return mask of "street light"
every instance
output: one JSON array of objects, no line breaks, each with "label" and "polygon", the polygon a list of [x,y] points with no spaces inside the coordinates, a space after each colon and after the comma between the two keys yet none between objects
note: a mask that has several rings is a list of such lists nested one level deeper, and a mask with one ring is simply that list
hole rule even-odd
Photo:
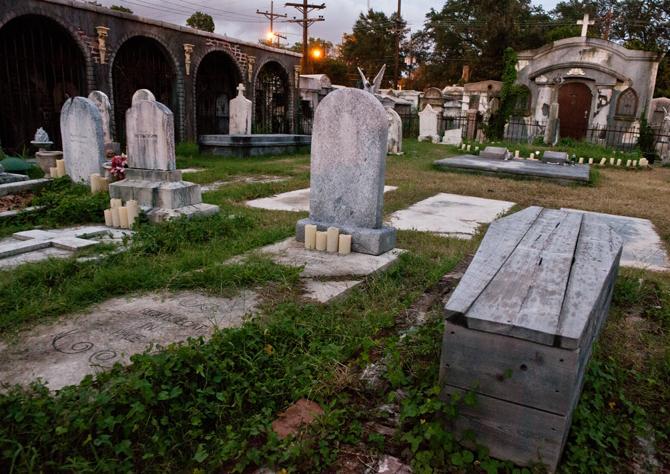
[{"label": "street light", "polygon": [[314,48],[313,50],[312,48],[311,55],[312,57],[317,60],[321,59],[321,58],[323,54],[322,50],[318,48]]},{"label": "street light", "polygon": [[275,35],[273,31],[269,31],[266,36],[266,39],[270,42],[271,42],[275,39],[274,38]]}]

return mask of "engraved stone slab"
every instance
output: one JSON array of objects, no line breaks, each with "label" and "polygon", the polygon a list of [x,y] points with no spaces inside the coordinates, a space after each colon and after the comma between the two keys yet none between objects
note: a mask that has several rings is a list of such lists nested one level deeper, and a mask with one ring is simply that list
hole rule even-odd
[{"label": "engraved stone slab", "polygon": [[118,298],[107,301],[80,315],[66,317],[53,324],[39,326],[26,333],[11,345],[0,343],[0,383],[27,385],[38,378],[44,379],[52,390],[81,382],[84,376],[111,368],[115,363],[130,364],[130,355],[152,350],[193,337],[209,337],[216,328],[236,327],[242,324],[244,317],[254,311],[258,303],[257,295],[249,290],[233,298],[212,297],[193,292],[169,293],[157,293],[129,298]]},{"label": "engraved stone slab", "polygon": [[509,158],[510,153],[507,148],[501,147],[488,146],[478,155],[483,158],[497,159],[501,160],[505,160]]},{"label": "engraved stone slab", "polygon": [[383,195],[388,133],[388,125],[386,111],[373,94],[361,90],[348,88],[335,91],[328,95],[317,108],[314,121],[311,159],[310,218],[297,222],[297,237],[300,242],[304,239],[304,225],[315,224],[322,230],[329,226],[335,226],[352,235],[352,250],[377,255],[395,248],[395,229],[383,226]]},{"label": "engraved stone slab", "polygon": [[89,99],[82,97],[74,97],[66,101],[61,110],[60,122],[66,173],[74,182],[90,182],[90,176],[95,173],[101,173],[105,158],[105,142],[101,115],[96,105]]},{"label": "engraved stone slab", "polygon": [[244,97],[243,93],[245,90],[244,84],[239,84],[238,89],[238,96],[230,101],[230,116],[229,135],[247,135],[251,134],[252,101]]},{"label": "engraved stone slab", "polygon": [[126,113],[128,163],[130,168],[165,170],[176,170],[176,164],[174,134],[174,117],[172,111],[162,103],[149,100],[140,100],[135,103]]},{"label": "engraved stone slab", "polygon": [[564,164],[568,164],[568,155],[566,152],[550,151],[545,151],[542,156],[541,161],[545,163]]},{"label": "engraved stone slab", "polygon": [[421,141],[431,141],[434,143],[439,143],[440,139],[438,131],[438,111],[434,109],[430,104],[427,104],[423,111],[419,112],[419,128],[420,130],[418,140]]}]

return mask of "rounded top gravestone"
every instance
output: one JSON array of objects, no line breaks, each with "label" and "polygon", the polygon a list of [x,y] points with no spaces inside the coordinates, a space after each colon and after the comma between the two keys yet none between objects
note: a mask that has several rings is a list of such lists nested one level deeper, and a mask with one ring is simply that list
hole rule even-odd
[{"label": "rounded top gravestone", "polygon": [[311,163],[310,219],[317,221],[327,222],[372,229],[380,229],[383,221],[383,193],[388,131],[387,112],[374,95],[361,90],[348,88],[335,91],[325,97],[316,110],[313,129]]},{"label": "rounded top gravestone", "polygon": [[74,182],[90,182],[90,176],[95,173],[100,173],[105,162],[104,143],[104,137],[101,114],[96,105],[89,99],[82,97],[75,97],[67,100],[62,107],[60,117],[61,131],[66,173]]},{"label": "rounded top gravestone", "polygon": [[100,91],[95,90],[90,93],[88,97],[96,106],[101,113],[104,137],[105,139],[105,143],[110,143],[113,141],[111,135],[110,122],[111,110],[112,110],[110,101],[107,95]]},{"label": "rounded top gravestone", "polygon": [[154,95],[150,90],[146,89],[138,89],[133,95],[132,99],[131,104],[134,105],[140,101],[145,100],[156,101],[156,99]]},{"label": "rounded top gravestone", "polygon": [[130,168],[140,169],[172,171],[176,169],[176,163],[174,133],[174,117],[172,111],[162,103],[151,100],[140,100],[133,103],[132,107],[126,111],[126,130],[128,162]]}]

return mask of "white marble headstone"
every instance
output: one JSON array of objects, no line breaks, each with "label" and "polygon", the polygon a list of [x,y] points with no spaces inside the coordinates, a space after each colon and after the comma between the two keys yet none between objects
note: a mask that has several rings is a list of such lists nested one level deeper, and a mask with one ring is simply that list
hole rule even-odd
[{"label": "white marble headstone", "polygon": [[174,117],[172,111],[162,103],[151,100],[139,100],[126,113],[126,133],[128,162],[129,168],[171,171],[176,169],[176,164],[174,134]]},{"label": "white marble headstone", "polygon": [[238,91],[238,96],[230,101],[230,109],[229,134],[234,135],[246,135],[251,134],[252,101],[244,97],[243,92],[244,94],[245,89],[244,85],[240,83],[237,89]]},{"label": "white marble headstone", "polygon": [[105,144],[111,144],[113,141],[111,133],[111,123],[110,119],[111,115],[111,104],[107,95],[100,91],[92,91],[88,97],[96,106],[100,112],[102,120],[102,124]]},{"label": "white marble headstone", "polygon": [[439,112],[433,108],[430,104],[427,104],[423,111],[419,112],[419,127],[420,131],[419,136],[419,141],[428,140],[432,141],[435,143],[439,143],[440,139],[438,132],[438,116]]},{"label": "white marble headstone", "polygon": [[105,146],[102,119],[99,109],[91,100],[83,97],[74,97],[66,101],[61,110],[60,122],[66,173],[74,182],[90,182],[90,176],[95,173],[101,173],[105,158]]},{"label": "white marble headstone", "polygon": [[140,101],[144,100],[148,100],[155,101],[156,99],[154,95],[150,90],[146,89],[138,89],[133,95],[131,104],[134,105]]},{"label": "white marble headstone", "polygon": [[402,126],[402,120],[398,113],[391,107],[386,107],[386,110],[388,122],[388,154],[402,154],[402,141],[403,137]]}]

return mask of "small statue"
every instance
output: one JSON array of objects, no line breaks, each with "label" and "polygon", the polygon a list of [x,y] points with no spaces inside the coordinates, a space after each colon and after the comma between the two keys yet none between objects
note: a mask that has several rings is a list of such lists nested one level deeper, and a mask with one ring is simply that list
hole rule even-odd
[{"label": "small statue", "polygon": [[34,142],[37,143],[50,143],[50,139],[46,131],[41,127],[35,132]]},{"label": "small statue", "polygon": [[380,89],[384,74],[386,69],[386,65],[384,64],[377,75],[372,83],[371,83],[360,68],[361,67],[357,68],[362,79],[364,87],[363,86],[364,90],[373,94],[378,94]]}]

